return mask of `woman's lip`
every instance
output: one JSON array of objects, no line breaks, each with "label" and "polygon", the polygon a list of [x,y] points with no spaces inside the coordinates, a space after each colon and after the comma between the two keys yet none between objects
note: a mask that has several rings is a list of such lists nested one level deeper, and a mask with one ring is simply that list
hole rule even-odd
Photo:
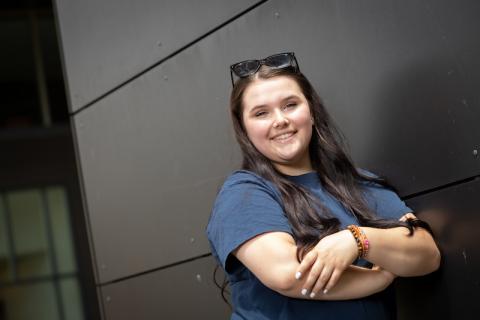
[{"label": "woman's lip", "polygon": [[283,133],[279,135],[274,136],[272,139],[272,140],[279,141],[285,141],[292,137],[296,132],[297,131],[291,131],[289,132]]}]

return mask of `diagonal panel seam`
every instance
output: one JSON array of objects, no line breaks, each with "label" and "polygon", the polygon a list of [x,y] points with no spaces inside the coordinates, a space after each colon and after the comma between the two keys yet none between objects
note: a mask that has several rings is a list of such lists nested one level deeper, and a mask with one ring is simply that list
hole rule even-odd
[{"label": "diagonal panel seam", "polygon": [[185,50],[199,42],[210,35],[244,15],[261,5],[269,0],[262,0],[253,5],[239,13],[217,26],[212,29],[206,33],[190,42],[163,58],[157,62],[112,88],[83,106],[76,110],[72,112],[70,112],[70,116],[74,116],[96,103],[117,90],[132,82],[146,73]]}]

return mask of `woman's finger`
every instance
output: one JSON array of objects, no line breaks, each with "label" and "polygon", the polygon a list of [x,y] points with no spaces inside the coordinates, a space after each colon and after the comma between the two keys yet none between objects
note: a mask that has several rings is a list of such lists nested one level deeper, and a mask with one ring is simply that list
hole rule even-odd
[{"label": "woman's finger", "polygon": [[323,293],[326,294],[335,286],[343,273],[344,270],[340,269],[335,269],[332,274],[328,282],[324,288],[324,289]]},{"label": "woman's finger", "polygon": [[311,298],[314,298],[318,293],[323,291],[325,285],[329,280],[332,274],[333,270],[333,269],[327,266],[325,266],[322,271],[316,282],[314,287],[312,289],[310,295]]},{"label": "woman's finger", "polygon": [[399,220],[404,222],[408,219],[417,219],[417,217],[412,213],[408,213],[406,214],[399,219]]},{"label": "woman's finger", "polygon": [[307,293],[310,293],[317,280],[321,274],[324,268],[323,262],[317,261],[311,268],[307,278],[303,285],[301,292],[302,295],[307,295]]},{"label": "woman's finger", "polygon": [[317,259],[317,253],[314,249],[306,254],[300,264],[297,268],[296,270],[295,277],[296,279],[300,279],[302,275],[303,274],[309,269],[310,269]]}]

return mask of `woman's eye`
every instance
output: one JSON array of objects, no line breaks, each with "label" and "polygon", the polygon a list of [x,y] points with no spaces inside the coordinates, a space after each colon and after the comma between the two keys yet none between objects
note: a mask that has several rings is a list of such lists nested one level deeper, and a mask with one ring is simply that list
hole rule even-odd
[{"label": "woman's eye", "polygon": [[295,103],[288,103],[285,107],[285,108],[289,109],[287,108],[292,108],[298,105]]},{"label": "woman's eye", "polygon": [[264,111],[260,111],[255,113],[255,117],[261,117],[266,115],[267,113]]}]

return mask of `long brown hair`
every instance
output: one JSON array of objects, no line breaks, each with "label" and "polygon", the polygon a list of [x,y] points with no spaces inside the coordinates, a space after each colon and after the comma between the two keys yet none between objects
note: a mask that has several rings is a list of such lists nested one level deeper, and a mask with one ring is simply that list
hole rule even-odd
[{"label": "long brown hair", "polygon": [[[347,211],[357,218],[360,225],[380,228],[407,227],[412,235],[416,226],[421,226],[431,231],[427,224],[417,220],[404,222],[379,218],[368,206],[361,188],[361,183],[369,183],[378,184],[393,191],[398,192],[385,178],[380,176],[374,177],[367,175],[356,169],[351,159],[346,151],[345,138],[330,117],[319,96],[305,76],[293,68],[273,69],[264,65],[253,75],[238,80],[233,87],[230,98],[230,111],[236,138],[240,146],[243,158],[242,169],[248,170],[272,182],[278,189],[281,195],[282,205],[286,216],[292,228],[297,247],[297,259],[300,261],[304,255],[316,245],[320,239],[340,230],[340,221],[319,201],[305,188],[291,181],[274,167],[271,161],[258,151],[248,137],[243,122],[243,95],[247,87],[257,79],[267,79],[285,75],[297,83],[308,102],[314,122],[314,128],[309,146],[310,158],[312,166],[325,189],[344,206]],[[221,286],[223,299],[226,285],[225,281]]]}]

